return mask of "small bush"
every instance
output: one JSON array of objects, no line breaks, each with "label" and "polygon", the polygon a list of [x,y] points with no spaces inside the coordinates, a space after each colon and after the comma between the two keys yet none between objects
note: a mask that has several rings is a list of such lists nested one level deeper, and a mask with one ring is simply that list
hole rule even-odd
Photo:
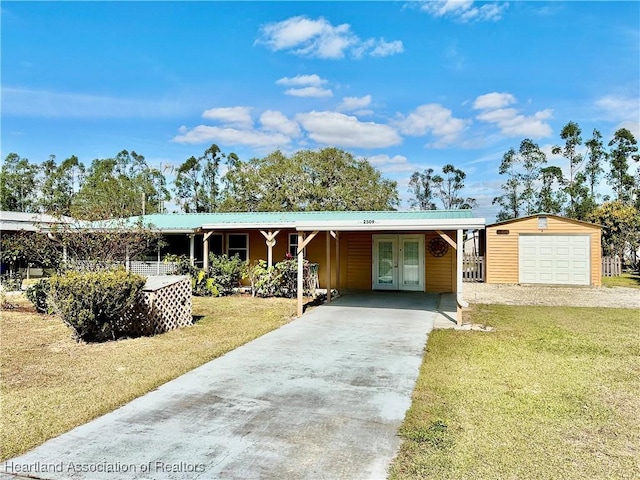
[{"label": "small bush", "polygon": [[[66,324],[73,329],[76,340],[95,341],[104,341],[119,338],[140,330],[136,324],[132,325],[132,313],[139,301],[145,278],[139,275],[128,273],[123,270],[105,272],[70,272],[62,276],[50,278],[50,303]],[[140,322],[145,321],[144,317],[133,320]]]},{"label": "small bush", "polygon": [[[285,297],[292,298],[297,295],[297,259],[286,259],[268,268],[265,260],[260,260],[250,268],[249,275],[252,281],[253,294],[264,297]],[[305,290],[304,294],[309,294],[309,264],[305,261],[303,272]]]},{"label": "small bush", "polygon": [[192,291],[194,295],[201,296],[217,296],[226,295],[232,293],[234,288],[238,287],[241,281],[247,274],[247,264],[237,256],[229,257],[226,255],[219,255],[211,254],[209,258],[210,267],[206,270],[197,268],[191,264],[190,258],[186,256],[168,255],[164,258],[166,262],[174,262],[176,266],[175,274],[180,275],[189,275],[192,279]]},{"label": "small bush", "polygon": [[208,275],[219,292],[224,295],[232,293],[234,288],[238,287],[242,279],[246,277],[247,271],[247,263],[241,259],[236,255],[232,257],[225,255],[211,255],[209,264]]},{"label": "small bush", "polygon": [[0,275],[0,283],[5,291],[20,291],[21,289],[23,278],[22,274],[19,272],[11,272]]},{"label": "small bush", "polygon": [[26,296],[34,306],[38,313],[46,313],[50,314],[53,313],[52,309],[49,305],[48,299],[50,288],[49,279],[43,278],[26,290]]}]

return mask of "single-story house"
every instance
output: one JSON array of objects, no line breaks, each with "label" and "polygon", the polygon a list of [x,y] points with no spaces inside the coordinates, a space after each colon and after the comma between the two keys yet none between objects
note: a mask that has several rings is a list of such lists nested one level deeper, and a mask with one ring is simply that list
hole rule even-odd
[{"label": "single-story house", "polygon": [[[73,222],[72,218],[64,216],[60,217],[47,214],[26,212],[0,211],[0,236],[14,233],[25,232],[37,232],[49,229],[54,225]],[[33,268],[25,263],[18,263],[17,268],[25,270],[27,278],[31,276],[42,276],[42,269],[38,268]],[[4,273],[9,269],[9,265],[0,262],[0,273]]]},{"label": "single-story house", "polygon": [[533,284],[601,286],[601,226],[591,223],[549,214],[541,213],[488,225],[485,232],[486,282],[496,284]]},{"label": "single-story house", "polygon": [[[193,214],[152,214],[143,217],[143,223],[162,233],[168,244],[166,252],[188,254],[194,263],[201,263],[207,268],[209,253],[236,255],[249,262],[263,259],[272,264],[283,259],[289,254],[298,258],[298,283],[302,282],[302,259],[317,263],[320,288],[326,289],[330,296],[331,290],[403,290],[458,293],[460,306],[467,306],[462,299],[462,244],[464,231],[484,228],[486,219],[474,217],[470,210],[440,211],[256,212]],[[300,314],[302,309],[302,288],[298,288]]]}]

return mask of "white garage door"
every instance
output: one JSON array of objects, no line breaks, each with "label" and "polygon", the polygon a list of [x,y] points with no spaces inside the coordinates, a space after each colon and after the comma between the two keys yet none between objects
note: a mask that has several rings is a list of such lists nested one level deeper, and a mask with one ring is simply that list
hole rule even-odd
[{"label": "white garage door", "polygon": [[590,235],[519,235],[519,283],[546,284],[590,285]]}]

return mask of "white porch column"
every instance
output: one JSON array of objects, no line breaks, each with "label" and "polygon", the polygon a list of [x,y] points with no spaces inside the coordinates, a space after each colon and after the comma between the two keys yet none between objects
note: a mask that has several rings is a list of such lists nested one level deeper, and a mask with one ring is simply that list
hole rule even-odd
[{"label": "white porch column", "polygon": [[340,292],[340,232],[337,231],[333,233],[335,239],[335,243],[336,247],[335,258],[336,280],[336,288],[338,291],[338,295]]},{"label": "white porch column", "polygon": [[260,232],[264,237],[266,242],[267,248],[267,254],[268,258],[267,262],[269,267],[273,266],[273,248],[276,243],[276,237],[280,231],[278,230],[274,232],[270,231],[266,232],[261,230]]},{"label": "white porch column", "polygon": [[203,239],[203,267],[206,271],[207,270],[209,265],[209,238],[212,234],[212,232],[209,232],[204,234]]},{"label": "white porch column", "polygon": [[190,250],[189,248],[190,262],[191,266],[195,266],[195,234],[190,234],[189,236]]},{"label": "white porch column", "polygon": [[457,280],[456,284],[457,286],[456,290],[457,310],[457,324],[462,326],[462,308],[468,307],[468,303],[464,301],[463,296],[463,229],[457,229],[456,242],[456,274]]},{"label": "white porch column", "polygon": [[303,254],[304,250],[302,246],[304,242],[304,232],[298,232],[298,241],[297,264],[297,315],[298,317],[302,316],[303,312],[303,269]]},{"label": "white porch column", "polygon": [[303,273],[304,265],[304,250],[309,243],[313,240],[318,233],[318,231],[313,231],[306,239],[304,232],[300,231],[298,234],[298,238],[297,255],[298,259],[297,264],[297,315],[301,316],[303,312],[304,281]]},{"label": "white porch column", "polygon": [[326,231],[326,281],[327,299],[327,303],[331,303],[331,242],[330,244],[331,235],[330,231]]}]

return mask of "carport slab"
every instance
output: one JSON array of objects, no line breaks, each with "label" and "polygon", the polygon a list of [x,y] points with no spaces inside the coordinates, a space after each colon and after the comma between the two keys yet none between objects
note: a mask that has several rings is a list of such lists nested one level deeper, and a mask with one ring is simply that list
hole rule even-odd
[{"label": "carport slab", "polygon": [[386,478],[386,470],[400,443],[397,431],[410,404],[427,337],[433,326],[438,297],[421,293],[368,293],[342,297],[312,310],[293,322],[196,369],[106,415],[47,442],[29,453],[3,463],[1,470],[8,473],[44,479],[81,479],[144,478],[165,479],[210,478],[239,479],[267,478],[318,479]]}]

